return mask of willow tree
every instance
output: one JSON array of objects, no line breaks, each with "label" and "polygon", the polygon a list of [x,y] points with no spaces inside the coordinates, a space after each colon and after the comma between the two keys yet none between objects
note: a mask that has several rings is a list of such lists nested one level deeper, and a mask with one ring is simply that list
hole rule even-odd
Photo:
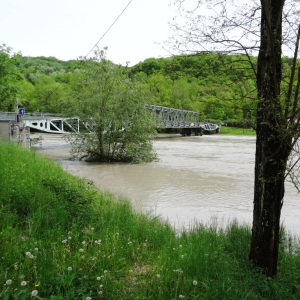
[{"label": "willow tree", "polygon": [[[244,54],[252,68],[257,87],[256,108],[256,128],[257,132],[254,183],[254,202],[252,234],[249,257],[256,267],[260,267],[267,276],[275,276],[277,272],[281,210],[283,206],[285,181],[297,164],[299,157],[289,162],[289,158],[296,149],[299,136],[299,114],[300,110],[299,101],[300,68],[297,59],[299,48],[300,25],[299,18],[299,0],[289,1],[279,0],[243,1],[208,1],[177,0],[181,12],[185,12],[188,22],[184,25],[173,24],[177,34],[177,41],[176,48],[185,51],[189,50],[207,52],[213,51]],[[283,83],[282,54],[283,49],[292,56],[291,63],[288,70],[283,73],[289,75]],[[252,56],[258,54],[256,63]]]},{"label": "willow tree", "polygon": [[103,50],[93,59],[82,62],[82,69],[77,75],[72,85],[73,92],[71,102],[69,106],[69,114],[75,114],[79,116],[81,121],[81,133],[67,136],[71,142],[73,155],[81,158],[84,157],[91,161],[110,162],[117,161],[136,162],[147,162],[155,159],[155,153],[152,147],[152,139],[156,136],[156,131],[153,123],[150,117],[150,111],[146,110],[145,105],[147,101],[147,97],[141,86],[129,78],[126,73],[126,68],[114,64],[105,58]]}]

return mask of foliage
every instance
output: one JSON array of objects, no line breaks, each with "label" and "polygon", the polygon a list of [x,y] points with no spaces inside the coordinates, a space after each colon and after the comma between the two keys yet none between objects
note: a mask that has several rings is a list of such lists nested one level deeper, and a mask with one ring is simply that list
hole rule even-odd
[{"label": "foliage", "polygon": [[17,83],[21,77],[15,65],[15,61],[14,57],[10,57],[11,52],[11,48],[7,47],[4,43],[4,45],[0,45],[0,110],[13,111],[15,107],[18,94]]},{"label": "foliage", "polygon": [[226,228],[197,224],[189,231],[184,231],[179,235],[157,217],[142,215],[133,211],[127,201],[112,195],[98,191],[91,185],[66,173],[56,164],[36,154],[13,145],[0,143],[0,164],[4,171],[0,173],[0,253],[0,299],[81,299],[163,299],[296,299],[300,298],[299,279],[300,257],[300,246],[298,241],[282,233],[278,278],[269,281],[259,272],[251,268],[245,255],[249,250],[250,228],[233,223]]},{"label": "foliage", "polygon": [[[132,67],[118,66],[122,71],[141,85],[144,93],[149,98],[148,103],[177,108],[198,111],[200,116],[200,120],[214,119],[223,121],[249,119],[249,115],[254,121],[256,116],[255,101],[256,85],[251,66],[246,62],[247,56],[238,54],[238,55],[205,52],[191,55],[179,55],[167,58],[150,58]],[[20,53],[9,57],[12,64],[17,67],[17,71],[21,74],[20,79],[13,84],[14,89],[18,92],[18,98],[27,111],[37,111],[59,113],[66,113],[74,103],[70,100],[74,84],[85,71],[88,65],[79,60],[61,61],[53,57],[23,57]],[[291,74],[292,60],[284,57],[283,70],[283,89],[287,90],[288,86],[286,78]],[[251,57],[253,67],[256,68],[256,56]],[[3,110],[12,110],[6,104]]]},{"label": "foliage", "polygon": [[147,97],[138,83],[128,78],[122,69],[102,57],[99,62],[91,61],[87,62],[86,72],[80,75],[73,84],[72,103],[70,113],[80,116],[82,124],[86,126],[86,131],[78,135],[69,136],[73,146],[73,155],[87,155],[89,160],[98,161],[118,161],[141,162],[152,161],[155,157],[152,147],[151,141],[155,135],[155,129],[149,114],[145,107]]},{"label": "foliage", "polygon": [[81,67],[80,62],[72,60],[64,62],[52,57],[24,57],[20,55],[17,55],[17,60],[16,65],[18,69],[22,74],[24,79],[20,85],[21,94],[20,98],[23,105],[25,106],[27,111],[37,111],[46,112],[61,113],[68,107],[68,103],[66,101],[70,92],[70,83],[77,73],[83,71],[79,68]]},{"label": "foliage", "polygon": [[[180,55],[167,58],[153,59],[148,59],[134,66],[130,70],[130,75],[145,80],[145,86],[153,97],[155,104],[197,111],[199,112],[202,120],[207,119],[221,119],[223,120],[244,118],[250,111],[254,111],[255,103],[255,79],[252,71],[244,57],[240,55],[234,55],[203,53],[192,55]],[[253,65],[257,60],[253,58]],[[252,113],[253,117],[256,115]]]},{"label": "foliage", "polygon": [[[253,91],[256,87],[249,68],[242,56],[234,55],[201,53],[197,55],[180,55],[161,59],[150,58],[132,67],[118,66],[122,71],[141,85],[144,93],[149,97],[149,104],[154,104],[183,109],[198,111],[202,120],[209,119],[217,119],[225,121],[231,119],[242,119],[251,112],[252,117],[255,117],[253,98]],[[23,57],[20,53],[9,58],[23,77],[13,86],[19,91],[18,98],[27,111],[36,111],[64,113],[75,103],[70,100],[74,84],[89,65],[79,61],[61,61],[52,57]],[[256,58],[252,58],[255,65]],[[241,78],[248,78],[242,81]],[[285,64],[289,68],[290,64]]]}]

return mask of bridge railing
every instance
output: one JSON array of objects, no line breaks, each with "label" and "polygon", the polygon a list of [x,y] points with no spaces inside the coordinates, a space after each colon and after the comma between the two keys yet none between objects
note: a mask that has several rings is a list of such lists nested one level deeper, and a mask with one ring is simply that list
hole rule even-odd
[{"label": "bridge railing", "polygon": [[[64,117],[60,114],[51,113],[35,112],[26,112],[26,115],[23,116],[23,119],[38,119],[53,118],[57,117],[58,118],[62,118]],[[16,119],[16,112],[0,112],[0,119],[5,120],[11,120]]]},{"label": "bridge railing", "polygon": [[0,120],[15,120],[16,118],[16,113],[10,112],[0,112]]}]

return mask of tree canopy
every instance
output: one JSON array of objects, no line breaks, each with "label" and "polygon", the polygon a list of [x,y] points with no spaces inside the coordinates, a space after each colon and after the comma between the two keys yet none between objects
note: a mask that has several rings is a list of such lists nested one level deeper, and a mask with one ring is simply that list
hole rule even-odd
[{"label": "tree canopy", "polygon": [[20,80],[21,76],[16,66],[16,58],[10,56],[11,52],[11,48],[7,47],[5,44],[0,47],[0,109],[3,110],[11,111],[14,109],[18,95],[19,90],[17,84]]},{"label": "tree canopy", "polygon": [[[150,58],[132,67],[119,66],[128,77],[140,83],[151,104],[160,105],[182,109],[198,111],[202,120],[210,119],[218,122],[232,120],[242,120],[250,116],[254,117],[255,79],[248,64],[238,55],[202,53],[194,55],[180,55],[167,58]],[[88,66],[79,61],[61,61],[52,57],[26,57],[18,54],[8,58],[21,76],[19,81],[14,85],[18,92],[18,97],[27,111],[34,111],[63,113],[67,110],[73,83],[83,73]],[[2,110],[11,110],[6,104]],[[253,64],[257,59],[253,57]],[[248,78],[242,81],[241,78]]]},{"label": "tree canopy", "polygon": [[88,61],[84,63],[88,65],[85,72],[81,73],[72,84],[72,89],[69,113],[79,116],[86,130],[80,133],[69,136],[73,146],[73,155],[87,155],[88,160],[109,162],[114,161],[143,162],[152,161],[155,157],[151,142],[154,137],[156,132],[148,111],[145,107],[147,97],[140,84],[129,78],[121,67],[113,64],[101,55],[99,61]]}]

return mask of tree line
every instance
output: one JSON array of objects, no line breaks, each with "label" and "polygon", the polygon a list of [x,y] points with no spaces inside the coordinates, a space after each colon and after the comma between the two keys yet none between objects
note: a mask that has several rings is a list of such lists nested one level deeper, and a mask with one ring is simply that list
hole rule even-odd
[{"label": "tree line", "polygon": [[[201,120],[213,120],[218,122],[232,120],[241,120],[255,117],[255,97],[256,93],[255,80],[247,62],[242,55],[232,55],[217,53],[201,53],[190,55],[179,55],[166,58],[150,58],[131,67],[125,66],[118,66],[124,75],[139,84],[144,92],[148,103],[181,109],[198,111]],[[59,60],[54,57],[26,57],[19,53],[14,54],[9,47],[2,45],[0,53],[1,74],[0,107],[1,111],[14,111],[15,102],[17,98],[27,111],[34,111],[60,113],[69,113],[69,105],[74,105],[72,98],[73,92],[76,88],[77,81],[92,65],[81,59],[66,61]],[[287,73],[290,59],[286,58]],[[253,64],[257,59],[253,57]]]}]

